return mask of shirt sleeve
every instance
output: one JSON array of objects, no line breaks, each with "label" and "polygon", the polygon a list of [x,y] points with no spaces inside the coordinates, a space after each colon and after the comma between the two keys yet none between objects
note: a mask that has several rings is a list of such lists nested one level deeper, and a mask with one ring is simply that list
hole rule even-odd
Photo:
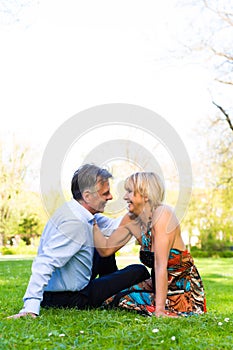
[{"label": "shirt sleeve", "polygon": [[122,219],[122,216],[121,216],[117,218],[110,218],[104,215],[100,214],[96,214],[95,217],[98,225],[101,231],[104,235],[105,236],[109,237],[118,227]]},{"label": "shirt sleeve", "polygon": [[26,292],[23,299],[24,303],[24,308],[19,312],[31,312],[39,315],[40,308],[40,304],[43,298],[43,292],[45,287],[48,283],[54,270],[63,266],[69,261],[72,256],[78,252],[83,243],[82,240],[85,234],[77,234],[80,232],[84,233],[85,227],[83,223],[75,221],[70,221],[64,223],[58,227],[50,226],[45,233],[45,237],[42,237],[42,241],[41,248],[39,248],[38,255],[35,259],[32,265],[32,272]]}]

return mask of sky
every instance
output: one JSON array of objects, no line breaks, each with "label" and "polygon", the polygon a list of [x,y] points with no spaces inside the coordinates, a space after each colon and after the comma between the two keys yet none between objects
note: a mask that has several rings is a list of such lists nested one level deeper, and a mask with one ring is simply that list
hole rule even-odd
[{"label": "sky", "polygon": [[[186,23],[186,10],[175,6],[176,2],[172,0],[162,1],[101,0],[97,1],[61,0],[40,1],[28,0],[20,1],[1,1],[0,10],[0,42],[1,46],[0,67],[0,90],[1,100],[0,109],[1,123],[0,136],[6,146],[14,139],[18,142],[27,144],[36,151],[37,167],[48,142],[59,127],[70,118],[87,108],[108,103],[126,103],[138,105],[149,109],[159,114],[178,132],[192,158],[196,151],[195,129],[201,120],[207,117],[212,110],[209,86],[213,77],[210,71],[190,59],[174,58],[173,54],[181,41]],[[94,141],[91,135],[86,142]]]}]

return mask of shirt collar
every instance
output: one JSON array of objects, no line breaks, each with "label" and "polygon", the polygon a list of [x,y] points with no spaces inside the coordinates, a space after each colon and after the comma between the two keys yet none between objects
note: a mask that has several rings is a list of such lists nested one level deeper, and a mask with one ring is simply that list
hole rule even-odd
[{"label": "shirt collar", "polygon": [[77,214],[78,213],[82,215],[82,217],[86,218],[87,222],[93,224],[93,222],[95,218],[93,214],[91,213],[76,200],[74,199],[72,199],[71,202],[73,208],[77,210]]}]

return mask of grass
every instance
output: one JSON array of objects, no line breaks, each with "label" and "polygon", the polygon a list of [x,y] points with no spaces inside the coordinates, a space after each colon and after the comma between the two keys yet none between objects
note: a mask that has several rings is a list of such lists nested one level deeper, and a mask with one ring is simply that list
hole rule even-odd
[{"label": "grass", "polygon": [[[41,316],[33,320],[29,317],[20,319],[6,319],[7,316],[18,312],[22,306],[22,300],[30,274],[31,260],[0,260],[0,304],[1,308],[0,325],[0,349],[37,349],[106,349],[188,349],[220,349],[232,349],[233,335],[233,259],[200,259],[195,259],[204,282],[207,296],[208,313],[204,315],[178,319],[160,319],[144,317],[132,312],[116,310],[88,310],[84,311],[74,310],[58,310],[54,309],[46,310],[41,309]],[[127,264],[131,263],[127,259]]]}]

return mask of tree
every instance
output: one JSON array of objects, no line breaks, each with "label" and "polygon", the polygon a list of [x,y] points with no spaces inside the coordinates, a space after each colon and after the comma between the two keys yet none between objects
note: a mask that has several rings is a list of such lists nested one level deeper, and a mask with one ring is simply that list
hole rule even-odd
[{"label": "tree", "polygon": [[38,209],[39,196],[28,190],[26,183],[25,178],[29,171],[30,159],[30,153],[28,147],[13,143],[12,150],[5,148],[2,142],[0,143],[0,239],[0,245],[4,245],[12,239],[15,235],[22,234],[24,238],[28,236],[30,229],[34,236],[36,227],[41,230],[41,224],[43,220]]},{"label": "tree", "polygon": [[8,235],[10,235],[16,224],[17,220],[18,208],[16,208],[14,204],[17,198],[20,194],[23,188],[24,180],[26,174],[27,168],[27,163],[26,159],[28,150],[27,148],[23,148],[18,145],[14,144],[13,149],[11,153],[7,153],[7,150],[3,148],[3,145],[0,141],[0,222],[0,235],[3,243],[5,243]]},{"label": "tree", "polygon": [[[180,1],[182,8],[188,10],[188,22],[185,29],[182,41],[182,52],[187,57],[191,57],[199,64],[206,66],[208,70],[212,72],[213,76],[213,82],[209,89],[212,96],[213,102],[219,110],[224,118],[226,124],[233,132],[233,107],[232,103],[233,85],[233,77],[232,73],[233,61],[233,48],[232,44],[233,30],[233,9],[231,0],[223,0],[219,1],[213,0],[203,0],[186,2]],[[218,114],[217,119],[222,120]]]},{"label": "tree", "polygon": [[233,35],[233,14],[232,1],[228,0],[217,1],[213,0],[191,0],[187,1],[178,0],[176,9],[183,25],[177,26],[174,51],[170,53],[173,61],[182,58],[182,64],[191,62],[206,68],[212,77],[212,81],[208,88],[211,97],[209,102],[213,102],[210,119],[205,114],[200,122],[201,147],[204,149],[203,140],[207,141],[205,151],[201,150],[197,162],[193,161],[193,168],[195,169],[194,178],[195,183],[189,208],[182,224],[183,228],[188,232],[190,242],[195,229],[199,231],[200,246],[205,247],[212,245],[212,247],[217,246],[214,241],[221,241],[223,245],[232,241],[233,224],[233,210],[232,205],[233,191],[232,187],[233,179],[233,136],[233,107],[232,103],[233,89],[233,77],[232,73],[233,55],[232,39]]},{"label": "tree", "polygon": [[213,54],[212,59],[214,63],[217,73],[216,80],[221,83],[226,84],[233,85],[233,78],[231,74],[232,70],[233,58],[232,36],[233,32],[233,17],[232,2],[228,0],[218,2],[214,0],[202,0],[205,10],[208,11],[211,21],[207,24],[209,24],[209,31],[204,41],[204,46],[209,52]]},{"label": "tree", "polygon": [[34,238],[39,236],[40,222],[39,218],[34,214],[32,213],[33,214],[28,213],[27,216],[24,216],[22,217],[18,226],[18,232],[22,240],[26,242],[26,245],[28,245],[32,244],[32,241]]}]

